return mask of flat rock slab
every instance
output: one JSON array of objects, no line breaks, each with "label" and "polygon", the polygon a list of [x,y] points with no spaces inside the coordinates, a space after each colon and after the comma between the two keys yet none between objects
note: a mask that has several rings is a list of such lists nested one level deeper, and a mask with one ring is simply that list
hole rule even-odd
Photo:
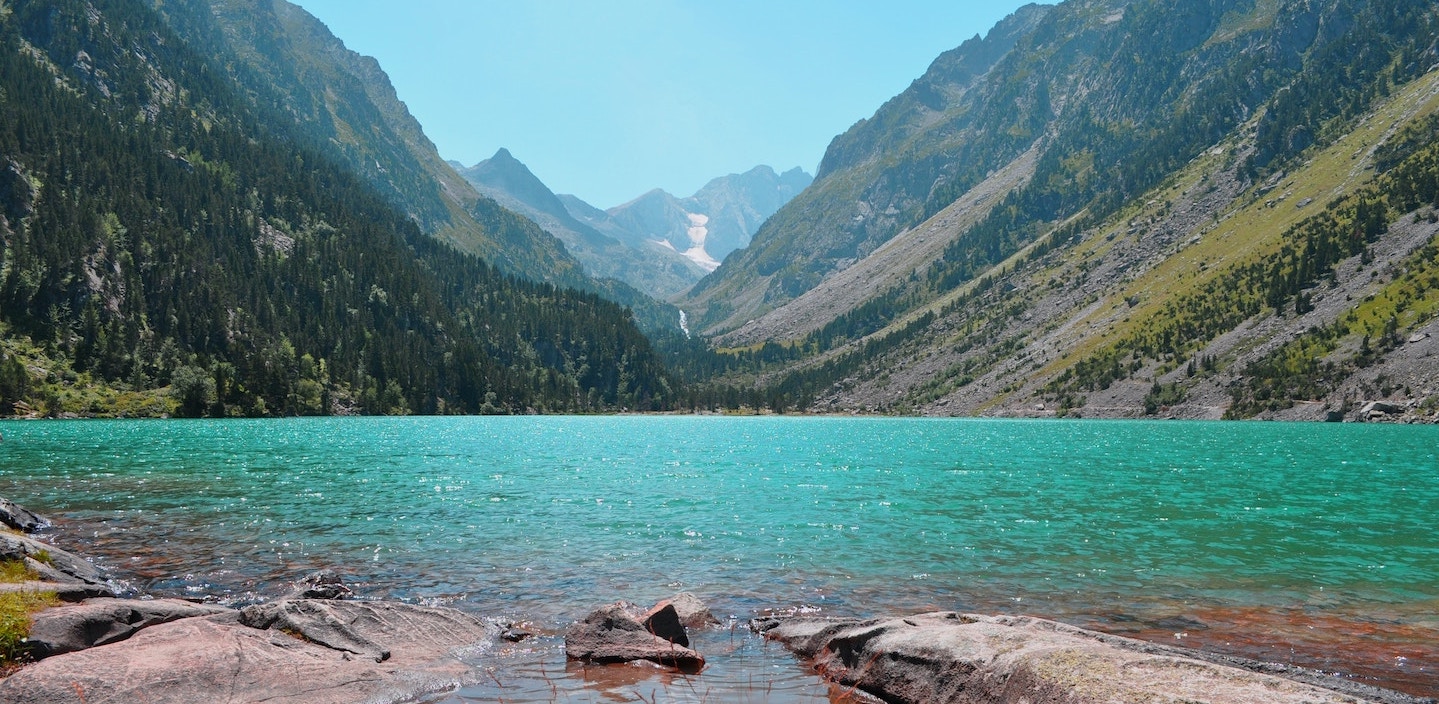
[{"label": "flat rock slab", "polygon": [[265,702],[277,704],[346,704],[356,702],[398,702],[449,689],[473,679],[475,670],[457,657],[469,647],[493,642],[495,627],[455,610],[394,603],[322,602],[329,608],[316,618],[337,620],[357,636],[390,652],[383,662],[311,641],[278,627],[255,628],[241,624],[239,612],[199,618],[187,618],[146,628],[124,641],[49,658],[24,668],[0,683],[0,700],[9,704],[117,704],[135,702],[162,704]]},{"label": "flat rock slab", "polygon": [[[1371,688],[1361,697],[1255,671],[1184,656],[1182,650],[1080,629],[1050,621],[1025,617],[983,616],[944,612],[897,618],[866,620],[775,619],[755,622],[755,628],[812,661],[815,669],[831,680],[857,687],[888,702],[991,704],[1108,704],[1116,701],[1164,704],[1355,704],[1368,701],[1421,701]],[[1400,697],[1389,699],[1371,697],[1375,692]]]},{"label": "flat rock slab", "polygon": [[182,619],[230,612],[228,608],[173,599],[138,600],[107,598],[95,598],[77,604],[48,609],[32,615],[32,623],[27,640],[29,651],[38,659],[125,640],[145,628]]}]

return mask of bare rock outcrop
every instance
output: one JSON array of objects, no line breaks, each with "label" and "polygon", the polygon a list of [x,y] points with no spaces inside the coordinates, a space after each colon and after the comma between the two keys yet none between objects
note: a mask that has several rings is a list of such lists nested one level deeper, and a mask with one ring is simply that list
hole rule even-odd
[{"label": "bare rock outcrop", "polygon": [[[277,602],[274,609],[183,619],[146,628],[124,641],[46,658],[0,681],[0,700],[14,704],[116,704],[142,701],[158,704],[204,702],[250,702],[334,704],[364,701],[395,702],[453,688],[473,677],[474,669],[459,658],[467,649],[493,642],[495,627],[458,611],[386,602],[317,601],[309,603]],[[313,635],[333,641],[339,648],[313,639]],[[377,652],[389,653],[385,658],[372,657]]]},{"label": "bare rock outcrop", "polygon": [[33,533],[50,526],[50,521],[42,516],[0,496],[0,524],[26,533]]},{"label": "bare rock outcrop", "polygon": [[52,591],[62,592],[62,598],[69,594],[81,599],[96,596],[116,596],[101,570],[80,556],[23,535],[0,531],[0,560],[21,560],[45,582],[52,583],[59,588]]},{"label": "bare rock outcrop", "polygon": [[[775,619],[756,621],[753,627],[812,661],[816,670],[830,679],[868,692],[887,702],[978,704],[1146,702],[1208,704],[1355,704],[1362,701],[1416,702],[1420,700],[1335,679],[1333,683],[1351,690],[1343,692],[1273,674],[1194,657],[1197,653],[1099,633],[1031,617],[969,615],[949,612],[871,620]],[[1263,669],[1263,663],[1235,662]],[[1298,668],[1269,664],[1277,670]]]},{"label": "bare rock outcrop", "polygon": [[125,640],[145,628],[181,619],[229,612],[227,608],[213,605],[199,604],[176,599],[152,599],[148,600],[105,598],[93,598],[80,603],[44,610],[32,616],[32,623],[27,639],[28,650],[35,658],[44,658]]}]

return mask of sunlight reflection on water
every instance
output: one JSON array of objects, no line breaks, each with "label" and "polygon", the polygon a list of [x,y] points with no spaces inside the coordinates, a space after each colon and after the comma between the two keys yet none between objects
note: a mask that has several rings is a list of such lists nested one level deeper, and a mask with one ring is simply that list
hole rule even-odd
[{"label": "sunlight reflection on water", "polygon": [[[316,568],[335,567],[361,595],[448,604],[481,614],[557,628],[616,598],[649,603],[687,588],[710,600],[718,613],[743,620],[766,608],[807,605],[841,616],[932,609],[1028,613],[1150,637],[1174,637],[1162,624],[1194,622],[1186,641],[1386,678],[1411,678],[1439,689],[1437,675],[1414,664],[1439,661],[1439,627],[1421,614],[1439,604],[1439,546],[1432,541],[1439,509],[1439,434],[1433,428],[1246,423],[1040,422],[871,419],[639,417],[543,417],[8,423],[0,456],[0,494],[62,519],[56,541],[76,545],[144,590],[246,602],[276,594],[284,584]],[[1326,623],[1325,638],[1309,644],[1291,633]]]}]

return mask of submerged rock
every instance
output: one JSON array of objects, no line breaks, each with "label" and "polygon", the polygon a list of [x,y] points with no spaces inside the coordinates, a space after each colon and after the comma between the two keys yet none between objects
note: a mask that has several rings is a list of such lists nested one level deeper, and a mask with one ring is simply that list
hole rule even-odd
[{"label": "submerged rock", "polygon": [[297,581],[287,598],[296,599],[313,599],[332,600],[348,598],[353,595],[353,591],[343,583],[341,576],[332,570],[324,569],[313,573]]},{"label": "submerged rock", "polygon": [[[619,663],[644,660],[676,668],[686,672],[696,672],[704,667],[704,657],[678,642],[666,639],[646,626],[646,622],[657,623],[662,632],[673,636],[672,627],[678,628],[682,636],[684,631],[673,606],[663,603],[648,613],[641,614],[633,604],[618,602],[598,609],[570,627],[565,633],[565,648],[568,659],[601,664]],[[688,644],[688,637],[684,635],[684,643]]]},{"label": "submerged rock", "polygon": [[[456,610],[394,603],[314,602],[324,608],[314,611],[293,602],[269,613],[251,613],[254,624],[271,617],[263,628],[244,625],[239,612],[179,620],[146,628],[120,643],[55,656],[26,667],[0,682],[0,700],[12,704],[115,704],[144,701],[153,704],[187,704],[204,701],[263,701],[275,704],[337,704],[364,701],[404,701],[457,686],[473,679],[474,669],[457,657],[467,648],[494,639],[494,628]],[[337,648],[310,639],[311,633],[327,637],[337,623],[355,643],[365,643],[371,651],[391,654],[382,663],[371,657],[357,657],[346,643]]]},{"label": "submerged rock", "polygon": [[[1112,702],[1190,702],[1196,704],[1352,704],[1359,701],[1348,693],[1196,657],[1193,652],[1090,631],[1030,617],[968,615],[951,612],[872,620],[772,619],[754,622],[754,628],[812,661],[815,669],[829,679],[864,690],[888,702],[990,704],[1049,702],[1068,704],[1098,704]],[[1374,690],[1360,695],[1372,699],[1375,691],[1396,697],[1374,701],[1416,701],[1401,695]],[[1346,692],[1374,689],[1352,684]]]},{"label": "submerged rock", "polygon": [[213,615],[230,611],[224,607],[200,604],[174,599],[135,600],[131,599],[95,598],[80,603],[45,610],[31,616],[32,624],[27,639],[28,651],[38,659],[126,640],[144,628],[185,618]]}]

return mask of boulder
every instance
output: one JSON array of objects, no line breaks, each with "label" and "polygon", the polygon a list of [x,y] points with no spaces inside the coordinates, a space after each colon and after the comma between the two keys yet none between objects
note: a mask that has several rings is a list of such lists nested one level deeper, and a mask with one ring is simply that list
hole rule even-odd
[{"label": "boulder", "polygon": [[[808,659],[819,673],[846,686],[857,687],[887,702],[994,704],[1049,702],[1056,704],[1096,704],[1114,702],[1139,702],[1209,704],[1351,704],[1380,690],[1330,678],[1336,686],[1349,687],[1345,693],[1269,673],[1301,669],[1217,656],[1198,660],[1196,652],[1098,633],[1036,618],[1009,616],[980,616],[947,612],[873,620],[771,619],[754,622],[754,628]],[[1264,673],[1216,661],[1227,660],[1268,668]],[[1375,701],[1406,701],[1405,695],[1386,693],[1400,698]]]},{"label": "boulder", "polygon": [[0,496],[0,524],[27,533],[33,533],[50,526],[51,522],[47,519]]},{"label": "boulder", "polygon": [[1375,414],[1391,414],[1403,412],[1403,407],[1397,404],[1384,401],[1370,401],[1362,406],[1360,410],[1361,417],[1368,417]]},{"label": "boulder", "polygon": [[213,615],[230,611],[224,607],[200,604],[174,599],[135,600],[131,599],[93,598],[78,604],[47,609],[31,616],[32,624],[26,641],[29,652],[38,659],[125,640],[144,628],[185,618]]},{"label": "boulder", "polygon": [[[639,614],[634,606],[625,602],[619,602],[598,609],[570,627],[565,633],[565,651],[569,659],[601,664],[619,663],[644,660],[676,668],[686,672],[697,672],[704,667],[704,658],[698,652],[659,636],[645,626],[643,618],[649,614]],[[664,606],[660,610],[675,614],[672,606]],[[674,623],[678,625],[678,616],[674,614]]]},{"label": "boulder", "polygon": [[690,592],[682,592],[660,603],[668,603],[674,606],[680,621],[686,629],[697,629],[720,625],[720,621],[713,615],[707,604],[694,594]]},{"label": "boulder", "polygon": [[[15,704],[117,704],[135,702],[170,704],[219,701],[282,704],[336,704],[366,701],[408,701],[475,681],[477,671],[459,658],[468,648],[493,641],[495,628],[456,610],[394,603],[366,603],[347,601],[316,601],[323,609],[322,621],[337,620],[354,636],[392,655],[382,662],[311,641],[304,631],[294,632],[278,617],[263,629],[242,624],[238,612],[180,620],[145,628],[123,642],[57,655],[24,668],[0,682],[0,701]],[[291,616],[307,628],[309,617]]]}]

